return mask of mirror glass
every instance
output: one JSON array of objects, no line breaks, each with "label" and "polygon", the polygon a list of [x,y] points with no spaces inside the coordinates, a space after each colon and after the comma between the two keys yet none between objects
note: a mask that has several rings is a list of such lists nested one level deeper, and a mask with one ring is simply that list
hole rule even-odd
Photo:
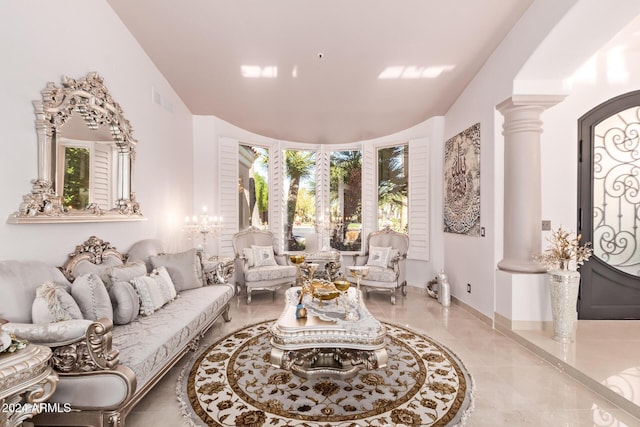
[{"label": "mirror glass", "polygon": [[90,73],[85,77],[77,80],[64,77],[61,88],[50,82],[42,92],[42,100],[34,101],[38,142],[38,178],[32,181],[32,192],[24,196],[18,211],[10,216],[8,223],[53,222],[73,222],[133,220],[144,219],[132,189],[133,164],[136,142],[132,136],[132,130],[119,105],[113,101],[100,76],[96,73]]}]

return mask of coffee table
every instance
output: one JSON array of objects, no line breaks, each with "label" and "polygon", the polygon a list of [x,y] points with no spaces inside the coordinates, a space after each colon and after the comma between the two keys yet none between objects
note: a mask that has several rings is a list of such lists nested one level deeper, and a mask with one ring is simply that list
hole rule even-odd
[{"label": "coffee table", "polygon": [[[300,286],[287,289],[285,306],[281,315],[270,328],[272,348],[270,358],[272,365],[284,369],[290,370],[295,374],[305,378],[328,377],[342,379],[353,377],[360,368],[373,369],[386,366],[388,356],[385,347],[386,328],[370,314],[363,302],[361,294],[356,298],[356,289],[350,288],[346,294],[334,300],[321,302],[305,295],[303,301],[307,310],[307,318],[296,318],[296,310],[301,290]],[[355,313],[354,320],[348,321],[344,319],[346,311]]]}]

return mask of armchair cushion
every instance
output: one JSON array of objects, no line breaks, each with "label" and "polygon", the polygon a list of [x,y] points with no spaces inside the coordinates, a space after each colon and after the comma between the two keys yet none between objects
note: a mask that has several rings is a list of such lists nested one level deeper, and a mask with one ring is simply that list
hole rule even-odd
[{"label": "armchair cushion", "polygon": [[273,248],[272,246],[264,246],[252,245],[255,267],[268,266],[273,266],[277,265]]},{"label": "armchair cushion", "polygon": [[268,280],[274,280],[288,278],[295,278],[297,275],[297,270],[295,266],[287,266],[271,265],[269,266],[255,267],[247,269],[245,276],[246,282],[256,282]]},{"label": "armchair cushion", "polygon": [[369,273],[366,277],[366,281],[379,282],[391,282],[395,284],[397,277],[396,272],[392,269],[386,267],[380,267],[374,266],[369,268]]},{"label": "armchair cushion", "polygon": [[140,299],[132,284],[128,282],[115,282],[112,286],[109,292],[113,308],[113,322],[117,325],[123,325],[132,322],[139,315],[140,309]]},{"label": "armchair cushion", "polygon": [[46,282],[36,289],[36,297],[33,302],[32,309],[32,319],[33,323],[41,324],[74,319],[83,319],[82,313],[78,305],[72,297],[63,286],[50,282]]},{"label": "armchair cushion", "polygon": [[390,259],[390,255],[391,247],[385,247],[369,246],[369,256],[367,262],[367,266],[381,267],[386,268]]},{"label": "armchair cushion", "polygon": [[82,318],[90,320],[97,320],[101,318],[107,318],[113,321],[113,310],[108,292],[103,282],[97,274],[93,273],[89,273],[76,278],[73,283],[71,290],[71,295],[78,305],[82,313]]},{"label": "armchair cushion", "polygon": [[25,323],[14,323],[10,322],[3,325],[3,330],[13,334],[17,337],[36,344],[40,344],[50,346],[60,346],[72,343],[84,338],[88,327],[93,322],[85,319],[74,319],[52,323],[39,324]]},{"label": "armchair cushion", "polygon": [[202,265],[196,249],[192,249],[181,253],[158,255],[149,257],[153,268],[166,267],[177,292],[189,289],[193,289],[204,286]]}]

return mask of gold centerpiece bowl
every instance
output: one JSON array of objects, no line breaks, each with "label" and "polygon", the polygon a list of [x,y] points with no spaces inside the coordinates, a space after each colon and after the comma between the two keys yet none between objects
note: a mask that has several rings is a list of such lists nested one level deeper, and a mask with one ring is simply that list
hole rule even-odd
[{"label": "gold centerpiece bowl", "polygon": [[316,298],[322,301],[332,300],[340,296],[340,291],[335,287],[333,283],[329,282],[317,281],[311,281],[312,292],[313,298]]},{"label": "gold centerpiece bowl", "polygon": [[291,261],[293,263],[297,265],[303,263],[305,260],[305,256],[303,255],[290,255],[289,258]]}]

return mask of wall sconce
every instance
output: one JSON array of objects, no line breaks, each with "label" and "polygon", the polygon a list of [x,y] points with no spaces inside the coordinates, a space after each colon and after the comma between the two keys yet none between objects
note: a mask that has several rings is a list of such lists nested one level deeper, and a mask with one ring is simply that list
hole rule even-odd
[{"label": "wall sconce", "polygon": [[188,239],[200,239],[201,241],[200,249],[206,250],[207,238],[210,234],[214,238],[220,237],[219,236],[223,227],[223,220],[222,216],[211,216],[207,214],[207,207],[203,206],[201,215],[193,215],[193,217],[186,216],[184,228],[188,235]]}]

